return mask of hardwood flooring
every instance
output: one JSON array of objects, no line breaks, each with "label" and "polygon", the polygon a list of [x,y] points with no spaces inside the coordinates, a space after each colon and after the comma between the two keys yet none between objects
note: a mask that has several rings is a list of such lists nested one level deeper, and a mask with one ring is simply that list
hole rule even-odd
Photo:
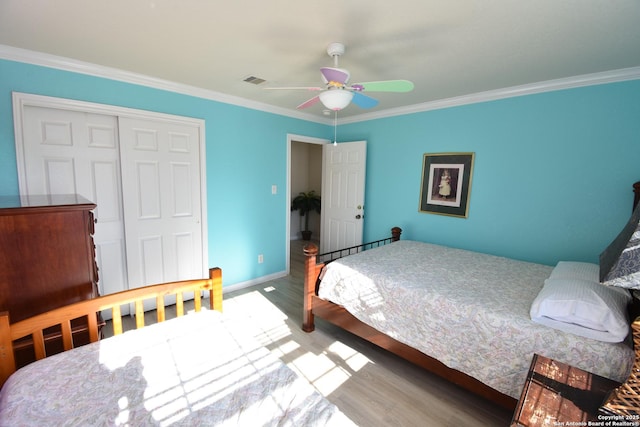
[{"label": "hardwood flooring", "polygon": [[225,315],[244,323],[253,331],[260,342],[311,383],[353,421],[360,426],[434,426],[508,426],[512,416],[510,412],[466,391],[316,317],[316,331],[307,334],[301,330],[302,317],[303,241],[291,241],[291,272],[288,276],[236,291],[224,293],[223,306]]},{"label": "hardwood flooring", "polygon": [[322,393],[359,426],[508,426],[511,419],[511,413],[407,362],[316,317],[316,331],[307,334],[301,330],[304,256],[302,252],[304,241],[291,241],[291,270],[289,276],[224,295],[224,313],[233,316],[255,328],[258,339],[287,364],[307,379]]}]

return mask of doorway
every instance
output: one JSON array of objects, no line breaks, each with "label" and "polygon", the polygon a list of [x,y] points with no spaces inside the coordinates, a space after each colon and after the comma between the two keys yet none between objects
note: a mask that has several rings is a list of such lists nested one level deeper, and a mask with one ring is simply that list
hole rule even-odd
[{"label": "doorway", "polygon": [[[292,135],[288,135],[287,156],[287,205],[286,273],[291,274],[291,259],[300,259],[291,253],[292,242],[297,242],[298,253],[304,245],[300,239],[300,218],[299,213],[290,211],[292,197],[303,191],[317,190],[322,198],[322,208],[318,223],[314,223],[318,230],[312,240],[316,240],[321,253],[362,244],[363,231],[366,163],[366,141],[343,142],[335,146],[328,140]],[[315,225],[309,224],[312,230]]]},{"label": "doorway", "polygon": [[[290,273],[292,259],[300,259],[300,254],[292,254],[292,246],[299,250],[304,245],[301,234],[301,219],[298,211],[291,212],[291,199],[303,191],[305,192],[313,190],[318,194],[322,194],[322,174],[323,162],[322,145],[331,143],[327,140],[298,135],[288,135],[287,188],[287,257],[287,273]],[[309,227],[312,232],[311,240],[318,244],[321,234],[321,216],[314,212],[310,218]]]}]

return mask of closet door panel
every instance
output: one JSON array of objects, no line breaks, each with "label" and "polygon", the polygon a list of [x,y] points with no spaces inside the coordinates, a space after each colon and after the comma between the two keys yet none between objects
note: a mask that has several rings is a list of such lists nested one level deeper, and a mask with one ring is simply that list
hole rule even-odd
[{"label": "closet door panel", "polygon": [[75,175],[75,167],[73,158],[53,158],[47,157],[42,160],[43,172],[43,184],[45,189],[44,194],[77,194],[77,189]]},{"label": "closet door panel", "polygon": [[20,184],[21,194],[32,195],[79,194],[97,205],[94,211],[96,258],[100,276],[99,290],[102,295],[127,289],[126,263],[120,173],[120,161],[117,117],[103,114],[97,114],[60,108],[26,105],[22,111],[22,140],[18,152],[23,155],[17,159],[24,169],[24,176]]},{"label": "closet door panel", "polygon": [[152,161],[136,161],[135,168],[134,182],[137,192],[135,197],[138,214],[136,220],[138,221],[158,219],[162,217],[160,202],[161,197],[160,192],[160,185],[159,166],[158,162]]},{"label": "closet door panel", "polygon": [[120,128],[121,152],[127,247],[139,249],[135,251],[127,251],[130,287],[137,287],[155,283],[203,277],[206,269],[203,260],[200,170],[200,136],[198,127],[174,122],[143,119],[120,118]]},{"label": "closet door panel", "polygon": [[204,122],[200,120],[72,100],[14,93],[13,97],[16,122],[16,146],[20,191],[25,195],[68,193],[78,194],[95,203],[95,253],[100,275],[99,290],[105,294],[153,283],[207,276],[206,219],[206,199],[204,171]]}]

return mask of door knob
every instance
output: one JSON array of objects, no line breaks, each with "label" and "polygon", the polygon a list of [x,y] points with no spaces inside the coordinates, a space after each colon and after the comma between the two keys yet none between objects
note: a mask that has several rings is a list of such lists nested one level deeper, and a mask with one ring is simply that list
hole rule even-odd
[{"label": "door knob", "polygon": [[354,217],[357,219],[361,219],[361,215],[359,214]]}]

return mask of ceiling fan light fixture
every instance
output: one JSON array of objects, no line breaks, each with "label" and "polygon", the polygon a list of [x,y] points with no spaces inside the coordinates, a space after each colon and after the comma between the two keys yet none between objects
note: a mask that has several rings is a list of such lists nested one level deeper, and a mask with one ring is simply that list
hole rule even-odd
[{"label": "ceiling fan light fixture", "polygon": [[331,43],[326,51],[334,60],[334,67],[321,67],[320,72],[325,87],[291,87],[269,88],[265,89],[299,89],[319,91],[319,93],[296,107],[298,109],[308,108],[316,104],[320,101],[328,111],[340,111],[349,105],[352,101],[357,106],[363,109],[375,108],[379,101],[362,92],[408,92],[413,90],[414,84],[407,80],[390,80],[365,82],[349,85],[350,74],[348,70],[339,68],[338,59],[345,51],[343,43]]},{"label": "ceiling fan light fixture", "polygon": [[351,101],[353,97],[353,92],[346,90],[338,89],[336,90],[328,90],[320,93],[319,96],[320,100],[325,107],[329,109],[334,111],[338,111],[343,109],[348,106]]}]

